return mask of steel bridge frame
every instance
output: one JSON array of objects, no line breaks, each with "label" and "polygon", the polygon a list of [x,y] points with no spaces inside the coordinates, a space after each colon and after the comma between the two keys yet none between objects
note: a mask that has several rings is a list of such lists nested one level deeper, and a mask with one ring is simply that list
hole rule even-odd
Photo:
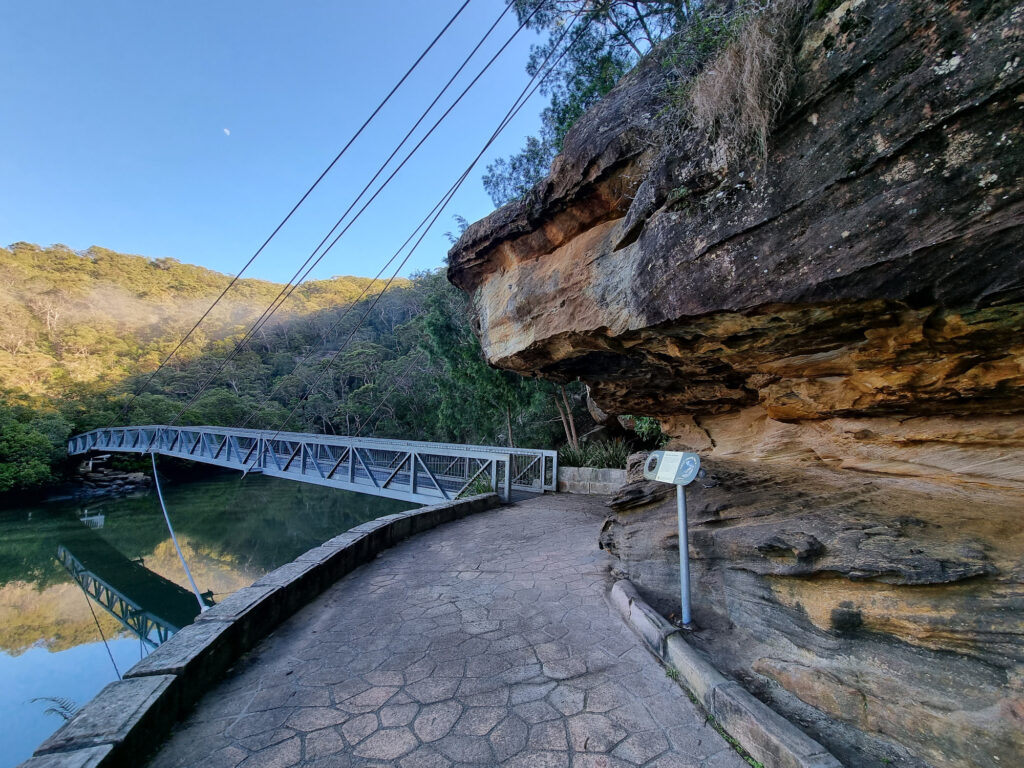
[{"label": "steel bridge frame", "polygon": [[72,437],[67,445],[69,456],[97,452],[153,453],[303,482],[425,504],[454,500],[481,477],[507,502],[513,489],[537,492],[557,490],[557,455],[556,451],[465,445],[202,426],[177,427],[153,425],[103,428]]},{"label": "steel bridge frame", "polygon": [[138,636],[148,647],[155,648],[175,634],[180,628],[145,610],[130,600],[116,589],[90,571],[69,551],[62,545],[58,545],[57,558],[78,584],[85,590],[89,597],[93,599],[127,629]]}]

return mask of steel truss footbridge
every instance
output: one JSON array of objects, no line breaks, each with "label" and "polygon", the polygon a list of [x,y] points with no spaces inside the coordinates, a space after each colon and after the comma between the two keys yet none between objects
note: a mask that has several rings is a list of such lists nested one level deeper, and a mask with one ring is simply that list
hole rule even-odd
[{"label": "steel truss footbridge", "polygon": [[68,444],[68,455],[80,455],[97,452],[151,453],[346,490],[426,504],[451,500],[487,485],[507,501],[513,490],[540,492],[557,490],[557,453],[553,451],[437,443],[200,426],[187,427],[152,425],[98,429],[71,438]]}]

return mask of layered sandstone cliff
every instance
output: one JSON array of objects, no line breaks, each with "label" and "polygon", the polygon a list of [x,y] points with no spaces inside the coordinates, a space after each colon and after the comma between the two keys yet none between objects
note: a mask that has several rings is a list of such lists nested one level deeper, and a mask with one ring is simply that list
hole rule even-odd
[{"label": "layered sandstone cliff", "polygon": [[[698,510],[690,544],[698,589],[695,643],[761,697],[803,724],[850,765],[1005,766],[1020,763],[1024,741],[1024,209],[1024,4],[1010,2],[850,0],[809,5],[796,41],[797,80],[765,159],[733,153],[687,126],[665,106],[671,76],[658,60],[645,62],[573,128],[548,178],[527,196],[471,226],[451,253],[449,278],[471,295],[484,351],[493,364],[519,372],[587,383],[598,406],[609,413],[656,415],[676,444],[707,455],[710,476],[692,491]],[[674,506],[635,487],[625,495],[601,537],[626,574],[667,613],[676,607]]]}]

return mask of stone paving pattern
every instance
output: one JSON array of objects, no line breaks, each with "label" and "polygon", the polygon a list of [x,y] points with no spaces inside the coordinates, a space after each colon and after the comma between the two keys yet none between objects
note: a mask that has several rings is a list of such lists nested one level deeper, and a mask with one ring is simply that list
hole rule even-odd
[{"label": "stone paving pattern", "polygon": [[611,559],[596,547],[604,499],[545,495],[448,524],[403,542],[339,581],[247,655],[177,728],[150,764],[151,768],[194,766],[204,768],[285,768],[289,766],[435,768],[503,765],[524,768],[743,768],[747,765],[718,735],[607,602]]}]

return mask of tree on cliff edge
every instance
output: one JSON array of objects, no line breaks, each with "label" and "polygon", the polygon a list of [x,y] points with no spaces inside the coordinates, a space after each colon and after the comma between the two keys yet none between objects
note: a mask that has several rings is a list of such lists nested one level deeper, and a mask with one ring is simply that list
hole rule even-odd
[{"label": "tree on cliff edge", "polygon": [[[548,34],[546,42],[532,47],[526,71],[534,77],[546,61],[559,63],[541,84],[541,92],[551,100],[542,113],[540,135],[527,137],[525,147],[517,153],[489,164],[483,179],[485,189],[497,207],[523,195],[546,174],[570,127],[590,106],[604,96],[629,69],[656,44],[669,35],[690,12],[691,3],[687,0],[510,0],[521,22],[526,21],[528,27]],[[562,32],[575,19],[577,24],[563,39]]]}]

